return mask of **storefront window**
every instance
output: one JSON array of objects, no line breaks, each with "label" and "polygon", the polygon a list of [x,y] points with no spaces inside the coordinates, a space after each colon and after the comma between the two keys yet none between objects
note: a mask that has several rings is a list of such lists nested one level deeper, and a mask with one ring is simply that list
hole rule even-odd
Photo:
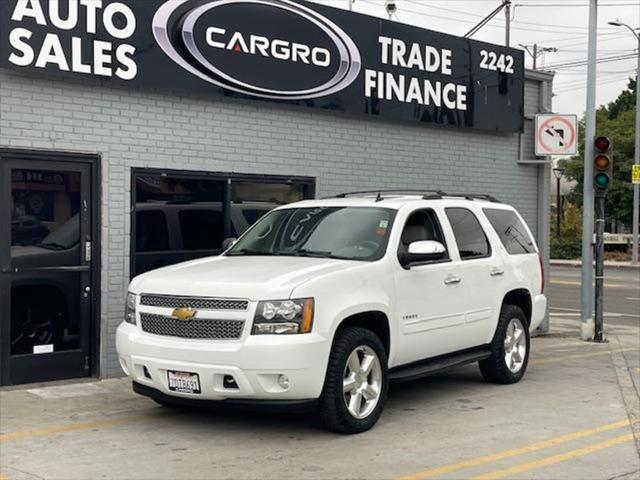
[{"label": "storefront window", "polygon": [[271,182],[268,177],[260,177],[260,181],[251,181],[222,175],[218,176],[203,174],[160,173],[139,171],[134,176],[136,211],[134,224],[135,246],[132,276],[160,267],[200,257],[216,255],[222,253],[222,244],[225,238],[239,236],[264,215],[276,206],[301,200],[310,195],[310,182],[282,181],[276,178]]}]

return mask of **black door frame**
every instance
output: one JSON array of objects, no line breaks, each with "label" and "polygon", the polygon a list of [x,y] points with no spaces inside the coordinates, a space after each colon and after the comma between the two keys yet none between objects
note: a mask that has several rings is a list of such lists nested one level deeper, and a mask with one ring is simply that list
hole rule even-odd
[{"label": "black door frame", "polygon": [[[92,243],[91,260],[89,267],[91,292],[91,301],[89,325],[89,358],[90,376],[95,377],[99,376],[100,368],[100,347],[101,275],[101,227],[100,208],[102,196],[101,185],[101,159],[100,154],[26,149],[18,148],[0,148],[0,169],[6,160],[25,162],[25,169],[29,169],[29,164],[34,162],[43,163],[51,162],[83,164],[89,166],[89,184],[91,199],[89,212],[90,216],[91,239]],[[0,345],[0,385],[7,385],[10,381],[10,376],[5,367],[8,363],[10,354],[9,349]],[[10,288],[4,288],[5,283],[4,279],[0,284],[0,315],[11,315],[8,311],[10,303]],[[0,326],[0,338],[9,339],[10,321],[1,321]],[[11,242],[10,231],[0,232],[0,245],[4,248],[9,247]],[[0,201],[10,203],[12,198],[10,189],[4,192]]]},{"label": "black door frame", "polygon": [[129,275],[131,279],[135,270],[136,226],[136,175],[141,174],[156,176],[167,176],[184,179],[197,179],[205,177],[209,180],[225,182],[223,205],[223,225],[225,237],[229,237],[231,230],[231,221],[229,207],[231,200],[231,182],[242,181],[260,183],[295,183],[303,186],[303,195],[305,199],[314,199],[316,192],[316,178],[305,176],[285,175],[253,174],[229,172],[165,169],[136,167],[132,167],[130,179],[130,228]]}]

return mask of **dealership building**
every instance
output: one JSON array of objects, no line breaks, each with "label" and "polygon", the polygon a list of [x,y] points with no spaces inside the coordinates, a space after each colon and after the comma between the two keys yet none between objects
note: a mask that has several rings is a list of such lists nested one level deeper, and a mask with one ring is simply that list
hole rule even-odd
[{"label": "dealership building", "polygon": [[534,154],[534,114],[551,110],[552,74],[524,69],[524,52],[315,4],[285,0],[169,0],[84,2],[36,0],[4,0],[0,12],[0,385],[90,376],[109,377],[122,375],[115,349],[115,330],[123,318],[128,281],[136,274],[179,261],[221,253],[223,239],[239,235],[274,205],[348,191],[393,188],[487,193],[518,208],[546,255],[549,244],[549,163]]}]

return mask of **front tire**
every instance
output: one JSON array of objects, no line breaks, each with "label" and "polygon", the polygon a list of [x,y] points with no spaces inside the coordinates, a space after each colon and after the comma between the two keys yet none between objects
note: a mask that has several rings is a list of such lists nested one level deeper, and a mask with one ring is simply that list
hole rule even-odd
[{"label": "front tire", "polygon": [[501,384],[510,384],[519,382],[524,375],[528,364],[530,345],[530,336],[526,317],[522,309],[518,306],[506,304],[502,308],[497,328],[490,347],[492,355],[487,359],[479,362],[481,373],[486,381]]},{"label": "front tire", "polygon": [[378,420],[384,407],[388,390],[388,361],[385,349],[380,339],[370,330],[357,327],[348,327],[338,331],[332,347],[323,389],[319,404],[319,411],[322,424],[329,430],[346,434],[360,433],[369,430]]}]

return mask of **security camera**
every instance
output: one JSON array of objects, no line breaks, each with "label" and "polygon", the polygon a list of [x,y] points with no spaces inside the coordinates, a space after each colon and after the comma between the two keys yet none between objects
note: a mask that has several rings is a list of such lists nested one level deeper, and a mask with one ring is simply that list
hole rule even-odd
[{"label": "security camera", "polygon": [[397,6],[395,0],[386,0],[385,5],[386,10],[389,16],[393,15],[396,11],[397,10]]}]

